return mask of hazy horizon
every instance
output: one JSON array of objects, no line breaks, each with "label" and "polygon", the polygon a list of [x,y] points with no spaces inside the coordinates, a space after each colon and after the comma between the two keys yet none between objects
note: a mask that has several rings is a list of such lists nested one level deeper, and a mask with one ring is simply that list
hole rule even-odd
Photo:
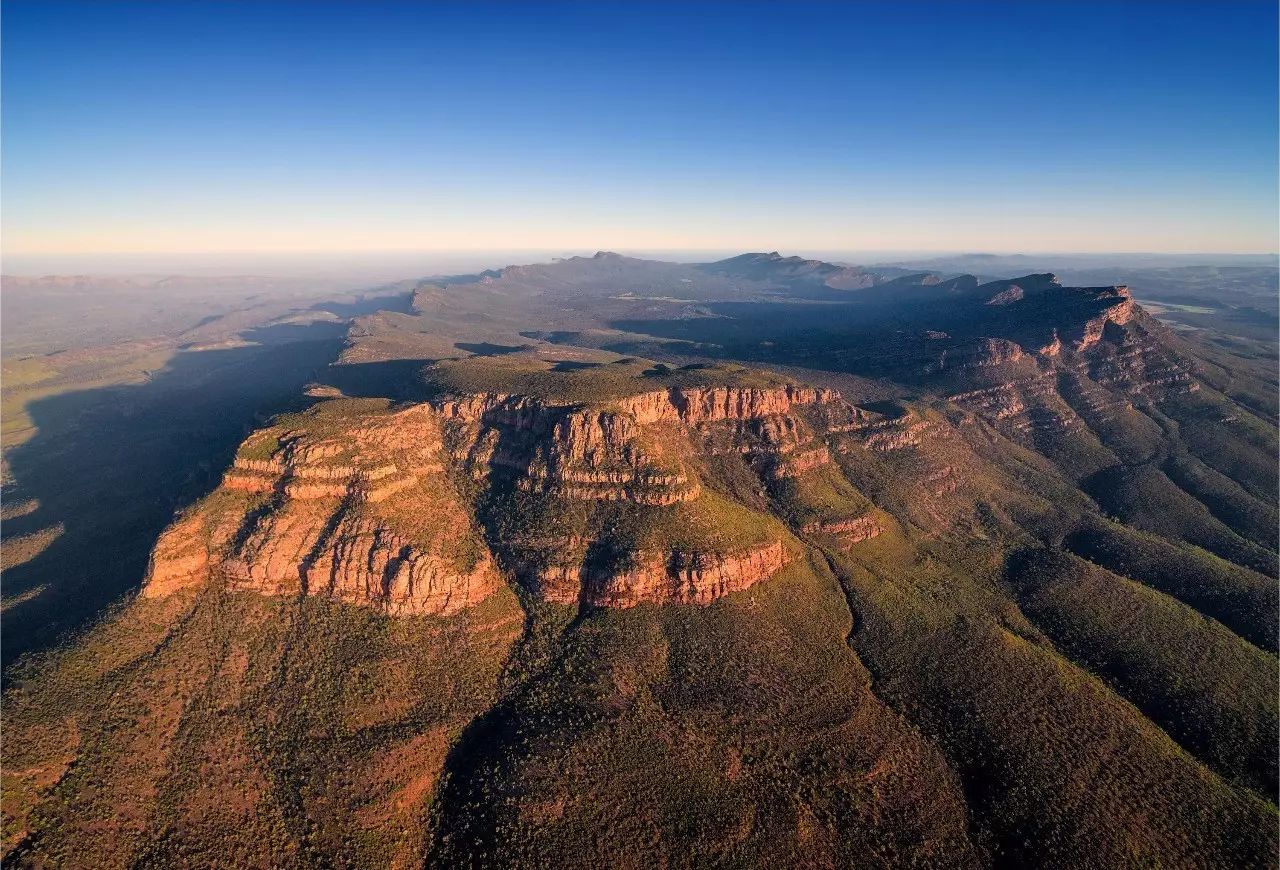
[{"label": "hazy horizon", "polygon": [[[605,250],[631,257],[678,262],[708,262],[745,253],[773,251],[775,247],[758,248],[668,249],[639,249],[615,248],[495,249],[491,251],[449,251],[443,250],[323,252],[240,252],[149,254],[5,255],[0,262],[0,274],[28,278],[81,275],[106,277],[178,275],[201,277],[254,276],[303,279],[314,278],[393,281],[433,275],[458,274],[592,254]],[[1022,260],[1035,262],[1054,261],[1060,268],[1077,267],[1198,266],[1277,266],[1280,255],[1270,252],[1246,253],[1200,252],[1195,253],[1050,251],[883,250],[879,251],[798,249],[779,251],[782,255],[868,266],[984,258],[997,261]]]}]

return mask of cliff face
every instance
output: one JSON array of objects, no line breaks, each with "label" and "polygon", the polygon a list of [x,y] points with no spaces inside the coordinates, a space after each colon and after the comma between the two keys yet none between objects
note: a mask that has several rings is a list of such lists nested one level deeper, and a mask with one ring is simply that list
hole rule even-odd
[{"label": "cliff face", "polygon": [[[1171,351],[1164,329],[1135,304],[1127,287],[1062,287],[1051,274],[984,286],[984,292],[998,291],[982,308],[996,312],[971,329],[990,330],[995,337],[970,338],[941,353],[925,372],[928,387],[942,387],[950,403],[995,425],[1001,433],[1038,452],[1065,460],[1074,475],[1092,473],[1109,461],[1147,461],[1153,448],[1133,445],[1133,431],[1150,429],[1150,422],[1135,418],[1135,405],[1154,405],[1198,390],[1200,386],[1187,361]],[[1144,434],[1137,436],[1145,445],[1155,436]]]},{"label": "cliff face", "polygon": [[[451,478],[455,472],[501,494],[508,484],[518,493],[639,510],[704,512],[697,456],[726,452],[741,455],[767,481],[799,476],[833,461],[821,433],[862,427],[870,418],[829,391],[787,385],[774,388],[669,389],[590,404],[560,404],[527,396],[496,393],[456,396],[394,410],[337,400],[253,435],[245,442],[216,494],[167,530],[156,545],[144,594],[156,598],[219,576],[234,587],[274,595],[318,595],[406,614],[451,614],[486,598],[501,582],[491,551],[498,549],[521,584],[550,601],[626,608],[642,602],[705,603],[769,577],[793,558],[782,530],[734,543],[632,544],[602,566],[596,532],[533,546],[481,529]],[[680,523],[659,512],[653,522]]]},{"label": "cliff face", "polygon": [[1104,329],[1108,323],[1119,325],[1127,324],[1134,316],[1135,308],[1129,289],[1125,285],[1108,288],[1090,288],[1096,291],[1092,300],[1105,306],[1100,313],[1087,319],[1079,329],[1074,343],[1076,350],[1083,350],[1095,344],[1102,338]]},{"label": "cliff face", "polygon": [[[839,520],[833,520],[811,523],[803,529],[810,534],[820,533],[833,536],[846,546],[874,538],[880,535],[885,530],[874,516],[868,515]],[[951,469],[947,469],[947,475],[948,477]]]},{"label": "cliff face", "polygon": [[[646,601],[700,603],[742,589],[786,564],[785,529],[743,537],[710,533],[724,519],[700,520],[727,486],[705,480],[709,467],[745,466],[747,499],[766,518],[782,497],[809,501],[788,512],[798,533],[818,532],[850,546],[880,533],[863,504],[829,489],[846,457],[869,455],[916,479],[927,522],[944,528],[953,510],[945,504],[965,478],[955,461],[937,467],[913,459],[931,450],[948,425],[941,416],[914,411],[889,420],[853,406],[831,391],[754,378],[771,386],[676,386],[578,401],[550,400],[553,390],[470,392],[460,386],[427,403],[392,408],[337,399],[249,437],[211,502],[174,525],[157,543],[146,594],[163,595],[217,575],[235,586],[265,593],[322,595],[402,613],[448,614],[484,599],[500,583],[498,564],[530,591],[550,600],[594,606],[627,606]],[[977,288],[972,305],[983,312],[990,335],[939,335],[926,379],[948,384],[947,414],[984,419],[1006,436],[1048,456],[1061,457],[1070,474],[1082,479],[1120,458],[1143,462],[1151,451],[1131,403],[1197,388],[1123,288],[1062,288],[1050,274]],[[483,514],[497,510],[520,512],[519,496],[527,496],[575,518],[566,540],[533,544]],[[667,528],[667,539],[613,540],[614,512],[629,523]],[[702,530],[690,540],[677,540],[680,524]]]},{"label": "cliff face", "polygon": [[531,565],[521,572],[527,583],[546,600],[558,603],[625,608],[644,603],[669,604],[707,604],[723,596],[744,590],[774,574],[793,560],[794,554],[782,540],[728,552],[666,550],[633,553],[622,566],[594,567],[580,561],[557,564]]},{"label": "cliff face", "polygon": [[449,425],[453,455],[476,479],[485,479],[493,470],[517,475],[522,490],[556,494],[574,499],[627,501],[648,505],[667,505],[697,497],[699,488],[676,459],[665,455],[658,443],[641,437],[641,424],[634,414],[622,410],[553,405],[529,397],[489,394],[441,402],[440,414]]},{"label": "cliff face", "polygon": [[397,412],[351,413],[320,416],[256,433],[245,442],[220,491],[164,533],[155,548],[144,595],[158,597],[221,575],[234,587],[269,594],[305,594],[382,607],[393,613],[448,615],[480,601],[497,588],[499,576],[459,496],[442,472],[439,426],[431,409],[421,405]]},{"label": "cliff face", "polygon": [[675,445],[691,431],[726,423],[777,475],[787,474],[788,463],[802,470],[829,460],[822,446],[804,454],[795,411],[819,408],[849,424],[861,417],[833,391],[790,386],[768,389],[740,388],[675,389],[645,393],[613,400],[601,407],[558,405],[522,396],[490,393],[440,402],[440,414],[450,422],[454,457],[465,465],[474,477],[483,478],[496,468],[520,475],[519,485],[527,491],[551,493],[577,499],[625,501],[658,507],[697,498],[701,490]]},{"label": "cliff face", "polygon": [[781,541],[732,553],[679,552],[646,554],[629,570],[606,576],[590,573],[584,578],[583,591],[588,600],[597,605],[627,607],[643,602],[669,602],[705,604],[730,593],[741,591],[772,575],[791,561],[792,555]]},{"label": "cliff face", "polygon": [[[823,424],[851,426],[867,416],[841,400],[836,392],[788,385],[770,389],[744,388],[672,389],[642,393],[584,407],[502,394],[479,395],[439,402],[455,460],[472,478],[489,483],[511,477],[518,491],[570,500],[688,511],[694,517],[707,497],[694,470],[700,457],[725,452],[741,455],[767,480],[795,475],[831,461],[827,448],[801,416],[813,416]],[[596,550],[620,546],[603,542],[600,531],[562,540],[497,540],[506,562],[522,584],[548,601],[623,608],[644,602],[703,603],[743,589],[775,573],[793,558],[777,531],[772,539],[728,546],[709,542],[701,546],[627,544],[603,566]]]}]

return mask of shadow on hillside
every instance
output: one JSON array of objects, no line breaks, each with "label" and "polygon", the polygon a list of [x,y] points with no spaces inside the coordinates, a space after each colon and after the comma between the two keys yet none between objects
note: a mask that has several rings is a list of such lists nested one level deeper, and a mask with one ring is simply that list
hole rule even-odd
[{"label": "shadow on hillside", "polygon": [[319,378],[320,382],[338,389],[347,396],[355,398],[388,398],[394,401],[422,401],[429,397],[429,392],[420,376],[421,370],[435,360],[425,358],[417,359],[402,359],[371,362],[347,363],[330,366]]},{"label": "shadow on hillside", "polygon": [[349,318],[376,313],[382,311],[395,313],[412,314],[414,310],[412,306],[413,292],[405,292],[386,295],[367,295],[352,301],[323,301],[310,306],[310,310],[327,311],[343,318]]},{"label": "shadow on hillside", "polygon": [[530,349],[531,345],[501,345],[488,342],[456,342],[453,347],[481,356],[500,356],[523,352]]},{"label": "shadow on hillside", "polygon": [[[985,310],[977,312],[954,300],[943,300],[927,305],[901,304],[890,302],[831,304],[812,304],[801,301],[711,303],[706,307],[714,316],[670,319],[621,319],[609,321],[610,328],[663,341],[690,342],[706,357],[763,365],[788,365],[873,378],[890,376],[911,381],[937,351],[922,338],[927,331],[945,328],[955,340],[971,339],[992,330],[999,335],[1001,327],[990,322],[998,317]],[[635,345],[626,341],[602,346],[607,350],[624,353]]]},{"label": "shadow on hillside", "polygon": [[6,501],[38,500],[35,512],[4,522],[5,539],[62,523],[65,531],[37,557],[4,573],[5,610],[0,618],[1,650],[5,668],[20,655],[45,649],[63,635],[101,614],[105,607],[140,584],[155,539],[177,511],[213,489],[242,438],[271,414],[310,400],[301,397],[302,386],[317,378],[342,349],[341,325],[323,322],[306,325],[276,325],[241,333],[255,345],[199,351],[179,351],[145,383],[70,392],[35,400],[26,408],[38,434],[6,454],[12,480],[3,493]]}]

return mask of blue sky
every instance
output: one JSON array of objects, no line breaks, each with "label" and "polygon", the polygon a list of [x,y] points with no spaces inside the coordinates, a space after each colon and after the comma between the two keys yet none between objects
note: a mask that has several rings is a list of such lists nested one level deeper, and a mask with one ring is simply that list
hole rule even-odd
[{"label": "blue sky", "polygon": [[3,237],[5,253],[587,249],[690,249],[1082,251],[1271,251],[1277,248],[1277,19],[1271,2],[730,4],[495,4],[96,2],[6,0],[3,9]]}]

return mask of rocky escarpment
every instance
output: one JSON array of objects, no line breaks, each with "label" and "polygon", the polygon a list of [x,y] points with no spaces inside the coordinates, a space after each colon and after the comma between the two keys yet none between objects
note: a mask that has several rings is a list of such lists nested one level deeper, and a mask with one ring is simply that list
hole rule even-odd
[{"label": "rocky escarpment", "polygon": [[[675,388],[636,394],[589,405],[564,403],[507,394],[481,394],[442,400],[438,404],[446,422],[454,459],[476,480],[513,479],[517,491],[541,496],[686,512],[692,525],[711,498],[696,477],[697,457],[726,452],[742,455],[766,480],[798,475],[832,460],[814,425],[850,428],[869,416],[842,401],[836,392],[786,385],[773,388]],[[590,534],[557,541],[534,539],[494,541],[520,583],[547,600],[596,606],[629,606],[643,602],[703,603],[747,587],[775,573],[792,558],[778,527],[769,538],[728,546],[711,541],[660,546],[607,542]]]},{"label": "rocky escarpment", "polygon": [[814,522],[805,526],[803,530],[806,534],[821,534],[833,536],[843,545],[847,546],[877,537],[885,531],[877,517],[870,515],[849,518]]},{"label": "rocky escarpment", "polygon": [[434,410],[422,405],[393,413],[380,408],[366,413],[343,402],[322,403],[312,415],[256,433],[245,442],[220,490],[163,534],[154,551],[143,595],[163,596],[219,575],[233,587],[269,594],[326,596],[349,602],[377,606],[394,613],[448,615],[484,599],[499,586],[498,574],[440,461],[440,433]]},{"label": "rocky escarpment", "polygon": [[605,567],[576,562],[558,564],[552,563],[530,568],[524,576],[545,600],[558,603],[626,608],[643,603],[706,604],[726,595],[744,590],[771,576],[792,561],[794,554],[781,539],[730,552],[666,550],[637,552],[629,555],[621,564]]},{"label": "rocky escarpment", "polygon": [[450,614],[483,600],[500,582],[494,550],[517,580],[533,593],[555,602],[618,607],[646,602],[705,603],[769,577],[793,558],[782,527],[751,537],[716,535],[714,524],[702,529],[710,538],[636,541],[602,561],[596,536],[614,525],[601,520],[596,531],[538,544],[483,530],[455,485],[455,472],[471,479],[500,502],[508,492],[635,511],[656,511],[651,522],[673,528],[701,523],[716,510],[696,474],[699,453],[737,452],[768,481],[797,476],[833,461],[821,433],[860,429],[872,416],[842,401],[834,391],[786,385],[770,388],[671,388],[592,403],[560,403],[530,396],[496,393],[451,396],[402,408],[344,400],[326,401],[247,438],[217,492],[167,530],[155,547],[144,595],[161,596],[220,577],[233,588],[275,595],[318,595],[404,614]]},{"label": "rocky escarpment", "polygon": [[[796,498],[794,528],[853,544],[881,533],[857,495],[841,494],[840,466],[850,460],[884,462],[908,477],[929,516],[952,516],[951,496],[965,485],[964,462],[923,463],[917,456],[949,432],[945,416],[906,409],[892,419],[855,407],[834,392],[753,376],[749,385],[672,386],[638,392],[570,388],[591,400],[556,400],[552,390],[474,392],[441,390],[431,402],[398,407],[345,400],[322,402],[247,439],[214,496],[167,531],[156,546],[146,594],[161,595],[217,577],[238,588],[279,595],[319,595],[402,613],[449,614],[482,600],[499,586],[501,569],[532,593],[552,601],[593,606],[628,606],[644,602],[704,603],[770,576],[790,560],[787,529],[761,521],[771,509],[759,498]],[[1070,462],[1073,474],[1089,474],[1109,458],[1091,442],[1079,449],[1067,439],[1107,427],[1132,408],[1116,396],[1194,389],[1195,383],[1161,347],[1122,288],[1062,288],[1045,275],[987,309],[1012,313],[1015,335],[1052,342],[1033,354],[1011,336],[959,339],[940,358],[935,376],[963,388],[950,393],[950,414],[984,418],[1007,436]],[[513,526],[495,525],[488,513],[521,513],[520,497],[534,498],[539,510],[575,518],[561,540],[538,541]],[[1023,324],[1022,306],[1065,306],[1091,314],[1078,328]],[[716,501],[735,487],[758,512],[724,519]],[[706,479],[712,468],[746,471],[732,487]],[[738,523],[758,529],[752,536],[714,533]],[[622,526],[664,528],[662,534],[620,534]],[[618,386],[607,372],[597,383]]]},{"label": "rocky escarpment", "polygon": [[668,454],[657,440],[642,437],[641,424],[635,415],[621,410],[559,405],[525,396],[488,394],[441,401],[438,409],[449,429],[453,456],[479,481],[494,473],[515,475],[521,490],[559,495],[573,499],[625,501],[659,507],[698,497],[699,487],[676,458]]},{"label": "rocky escarpment", "polygon": [[[571,405],[509,394],[484,394],[441,400],[438,409],[450,426],[453,455],[479,480],[496,470],[517,475],[521,489],[580,499],[626,501],[655,507],[696,499],[701,490],[677,446],[685,433],[725,424],[774,474],[783,475],[829,461],[824,447],[815,444],[805,451],[801,425],[793,414],[799,409],[828,406],[830,415],[843,412],[846,423],[858,419],[857,411],[841,401],[837,392],[789,385],[775,388],[740,388],[672,389],[629,396],[591,406]],[[674,442],[667,436],[674,432],[679,436]]]},{"label": "rocky escarpment", "polygon": [[1128,323],[1134,316],[1136,308],[1129,288],[1123,284],[1112,287],[1096,288],[1086,288],[1093,292],[1093,301],[1103,303],[1106,307],[1102,313],[1086,321],[1081,331],[1081,336],[1077,343],[1077,349],[1083,349],[1098,340],[1106,323],[1121,325]]},{"label": "rocky escarpment", "polygon": [[[987,419],[1006,435],[1053,456],[1073,436],[1095,430],[1105,441],[1116,426],[1133,426],[1132,421],[1116,423],[1132,413],[1136,404],[1156,403],[1200,389],[1198,380],[1168,348],[1159,333],[1164,329],[1137,306],[1126,286],[1063,288],[1051,274],[995,283],[978,288],[999,311],[981,327],[1006,336],[971,339],[942,353],[926,374],[950,387],[949,401],[959,408]],[[1096,445],[1082,448],[1097,453]]]}]

